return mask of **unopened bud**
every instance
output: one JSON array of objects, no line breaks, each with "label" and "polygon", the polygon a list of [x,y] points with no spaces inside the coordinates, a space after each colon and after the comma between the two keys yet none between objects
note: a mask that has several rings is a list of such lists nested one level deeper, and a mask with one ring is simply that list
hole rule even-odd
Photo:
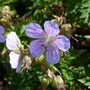
[{"label": "unopened bud", "polygon": [[24,67],[23,69],[28,69],[26,70],[30,69],[30,66],[32,62],[30,56],[27,56],[27,55],[23,58],[22,63]]},{"label": "unopened bud", "polygon": [[41,84],[45,87],[46,87],[50,84],[50,80],[48,78],[45,78],[41,79]]},{"label": "unopened bud", "polygon": [[64,84],[63,80],[58,74],[56,77],[55,75],[53,79],[52,80],[52,86],[58,87],[59,86],[63,84]]},{"label": "unopened bud", "polygon": [[71,25],[69,24],[63,24],[61,27],[61,33],[67,35],[69,38],[71,35]]},{"label": "unopened bud", "polygon": [[4,6],[3,10],[3,14],[4,13],[10,14],[10,7],[8,6]]}]

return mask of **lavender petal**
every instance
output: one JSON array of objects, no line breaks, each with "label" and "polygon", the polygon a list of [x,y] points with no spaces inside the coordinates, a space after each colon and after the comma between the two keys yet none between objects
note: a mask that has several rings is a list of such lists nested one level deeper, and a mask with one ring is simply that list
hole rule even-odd
[{"label": "lavender petal", "polygon": [[26,30],[26,35],[31,38],[42,38],[43,37],[45,33],[39,24],[35,23],[31,23],[27,25]]},{"label": "lavender petal", "polygon": [[20,62],[20,54],[14,53],[15,52],[10,52],[9,56],[10,60],[11,67],[14,69],[16,69],[18,66]]},{"label": "lavender petal", "polygon": [[54,42],[59,49],[65,52],[66,51],[70,48],[70,43],[69,39],[65,36],[64,35],[61,35],[57,36],[57,38]]},{"label": "lavender petal", "polygon": [[0,25],[0,34],[3,34],[4,32],[4,27]]},{"label": "lavender petal", "polygon": [[58,24],[52,21],[48,21],[50,20],[46,21],[45,20],[44,27],[44,28],[47,33],[47,34],[52,35],[57,35],[60,31]]},{"label": "lavender petal", "polygon": [[12,32],[8,34],[6,40],[6,45],[9,50],[14,50],[18,48],[20,44],[20,41],[18,37],[15,32]]},{"label": "lavender petal", "polygon": [[48,46],[48,49],[46,53],[46,58],[47,62],[51,64],[55,64],[58,63],[60,57],[60,53],[57,47],[55,46],[57,45],[51,44]]},{"label": "lavender petal", "polygon": [[42,40],[35,40],[31,42],[30,45],[30,52],[33,58],[34,57],[39,57],[42,53],[43,55],[44,49],[44,48],[42,44],[45,42]]},{"label": "lavender petal", "polygon": [[7,40],[6,39],[4,36],[0,35],[0,42],[3,43]]}]

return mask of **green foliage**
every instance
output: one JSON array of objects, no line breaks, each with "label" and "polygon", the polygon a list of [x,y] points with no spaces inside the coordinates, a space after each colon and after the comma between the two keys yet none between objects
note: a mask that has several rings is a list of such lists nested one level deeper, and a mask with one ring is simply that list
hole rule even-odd
[{"label": "green foliage", "polygon": [[88,89],[90,89],[90,77],[86,77],[86,78],[79,79],[77,80],[86,86],[88,86]]},{"label": "green foliage", "polygon": [[78,50],[74,51],[76,50],[72,51],[74,50],[70,51],[69,55],[64,59],[61,59],[60,64],[61,71],[64,79],[67,85],[68,85],[68,89],[71,90],[78,90],[82,89],[83,90],[87,90],[84,88],[88,88],[89,90],[90,86],[90,83],[89,85],[90,81],[90,72],[89,74],[90,66],[90,59],[89,61],[90,58],[89,53],[83,50],[77,51]]},{"label": "green foliage", "polygon": [[64,0],[66,7],[66,15],[68,19],[69,22],[75,22],[76,21],[80,23],[80,24],[84,24],[85,23],[89,25],[90,25],[90,0],[66,0],[68,1]]}]

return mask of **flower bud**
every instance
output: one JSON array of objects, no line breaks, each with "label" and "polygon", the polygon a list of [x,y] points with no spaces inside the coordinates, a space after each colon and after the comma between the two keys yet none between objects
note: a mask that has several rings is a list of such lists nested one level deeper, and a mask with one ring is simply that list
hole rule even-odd
[{"label": "flower bud", "polygon": [[50,84],[50,80],[47,78],[42,78],[41,80],[41,84],[45,87],[46,87]]},{"label": "flower bud", "polygon": [[71,25],[69,24],[63,24],[61,27],[61,32],[69,37],[71,36]]},{"label": "flower bud", "polygon": [[10,7],[8,6],[4,6],[3,11],[5,13],[11,14],[10,13]]},{"label": "flower bud", "polygon": [[5,6],[2,8],[0,8],[0,22],[2,25],[9,26],[11,25],[12,18],[10,8],[9,6]]},{"label": "flower bud", "polygon": [[58,74],[56,77],[55,75],[53,79],[52,80],[52,86],[58,87],[59,86],[61,85],[59,84],[64,84],[63,80]]},{"label": "flower bud", "polygon": [[32,62],[30,56],[26,56],[28,55],[24,56],[24,58],[22,60],[22,64],[24,68],[22,69],[28,69],[26,70],[30,69],[30,66]]}]

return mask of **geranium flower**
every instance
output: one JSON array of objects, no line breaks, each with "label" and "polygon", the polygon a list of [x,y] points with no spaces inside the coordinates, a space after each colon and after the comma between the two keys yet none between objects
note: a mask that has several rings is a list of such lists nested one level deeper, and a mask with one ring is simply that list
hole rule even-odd
[{"label": "geranium flower", "polygon": [[1,43],[5,42],[5,37],[3,35],[4,31],[4,27],[0,25],[0,41]]},{"label": "geranium flower", "polygon": [[7,36],[6,41],[6,45],[9,50],[10,50],[10,54],[9,55],[11,67],[14,69],[16,69],[16,72],[19,72],[20,68],[20,61],[21,57],[20,53],[17,53],[16,50],[18,50],[21,44],[19,39],[15,32],[10,32]]},{"label": "geranium flower", "polygon": [[27,25],[26,30],[26,35],[31,38],[38,39],[33,41],[30,43],[30,52],[33,58],[34,57],[38,57],[42,54],[43,54],[44,51],[46,51],[46,58],[47,62],[51,64],[55,64],[58,63],[58,62],[60,58],[60,54],[59,49],[63,51],[63,52],[67,51],[70,47],[70,43],[69,39],[65,36],[63,35],[59,35],[60,31],[59,27],[56,22],[51,21],[47,20],[49,21],[45,21],[44,26],[44,31],[42,28],[39,24],[35,23],[31,23]]}]

